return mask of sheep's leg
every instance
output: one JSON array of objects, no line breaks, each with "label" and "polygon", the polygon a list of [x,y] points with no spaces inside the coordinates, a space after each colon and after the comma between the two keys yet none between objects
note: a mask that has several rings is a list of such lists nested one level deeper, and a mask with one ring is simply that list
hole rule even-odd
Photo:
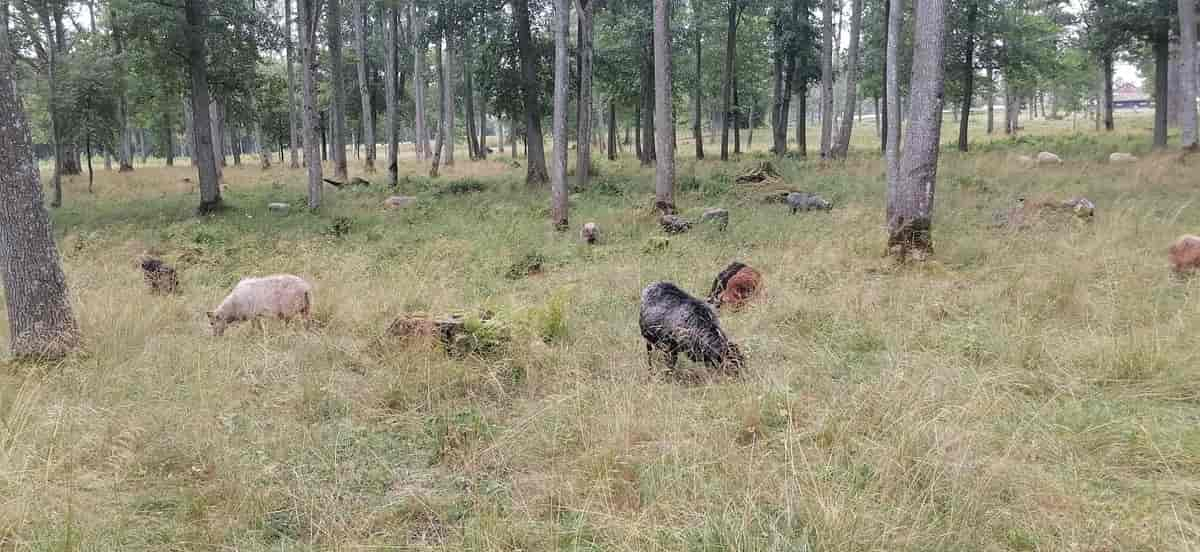
[{"label": "sheep's leg", "polygon": [[648,367],[653,368],[653,354],[654,346],[650,341],[646,341],[647,363]]}]

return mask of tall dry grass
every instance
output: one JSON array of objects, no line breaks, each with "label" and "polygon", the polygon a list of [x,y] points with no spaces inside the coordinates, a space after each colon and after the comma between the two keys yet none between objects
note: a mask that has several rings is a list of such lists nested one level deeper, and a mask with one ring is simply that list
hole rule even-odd
[{"label": "tall dry grass", "polygon": [[[461,161],[436,183],[420,178],[415,164],[405,165],[405,191],[420,196],[419,206],[395,213],[377,207],[387,189],[329,193],[323,213],[268,214],[267,201],[300,201],[304,187],[298,171],[228,168],[228,213],[197,220],[185,169],[143,168],[130,175],[101,174],[93,197],[79,178],[68,183],[65,207],[54,213],[75,303],[87,340],[84,352],[56,366],[9,365],[0,372],[0,549],[209,549],[594,550],[1187,550],[1199,543],[1200,435],[1196,377],[1197,283],[1170,280],[1163,255],[1172,237],[1200,226],[1193,175],[1199,161],[1152,156],[1127,167],[1102,162],[1127,139],[1047,132],[1022,142],[981,145],[981,153],[943,155],[935,226],[936,258],[918,266],[895,266],[882,255],[882,165],[865,150],[841,165],[799,160],[776,163],[790,185],[833,198],[833,212],[793,216],[730,184],[738,165],[708,161],[680,166],[681,205],[686,216],[716,204],[732,210],[729,232],[700,227],[656,253],[646,242],[659,233],[648,209],[652,174],[629,160],[601,164],[596,186],[572,197],[572,227],[594,220],[605,230],[605,244],[589,249],[550,229],[545,194],[525,189],[521,168]],[[684,387],[651,376],[636,326],[638,292],[651,281],[667,278],[700,295],[716,272],[734,258],[755,266],[766,276],[768,300],[721,320],[751,361],[744,379]],[[318,330],[237,327],[220,340],[208,335],[204,315],[241,276],[292,271],[315,282]],[[386,336],[383,328],[400,313],[475,312],[491,308],[512,339],[495,355],[458,358]],[[1095,222],[1051,221],[1024,231],[990,229],[992,211],[1031,195],[1086,195],[1099,205]],[[146,294],[132,259],[149,248],[179,267],[184,294],[163,299]],[[1008,160],[1014,153],[1053,147],[1063,153],[1065,165],[1029,171]],[[532,254],[544,258],[542,273],[510,280],[509,267]],[[467,178],[486,190],[460,196],[436,192]],[[329,231],[340,217],[351,230],[340,238]]]}]

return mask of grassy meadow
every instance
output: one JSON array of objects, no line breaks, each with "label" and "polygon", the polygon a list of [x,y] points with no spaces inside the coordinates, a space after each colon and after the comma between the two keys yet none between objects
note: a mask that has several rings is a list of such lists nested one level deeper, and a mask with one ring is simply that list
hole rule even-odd
[{"label": "grassy meadow", "polygon": [[[401,164],[403,193],[419,196],[417,206],[383,211],[387,187],[325,192],[326,206],[316,215],[303,210],[304,172],[247,165],[225,168],[227,212],[197,219],[191,167],[140,167],[130,175],[98,170],[95,194],[87,194],[87,175],[66,181],[65,205],[51,213],[86,342],[83,352],[54,365],[7,364],[0,369],[0,550],[414,550],[477,551],[1188,550],[1200,547],[1200,283],[1170,278],[1164,250],[1178,234],[1200,230],[1200,158],[1149,154],[1148,117],[1122,119],[1117,133],[1099,136],[1086,121],[1030,121],[1019,139],[980,140],[970,155],[953,151],[947,129],[937,192],[933,260],[901,266],[883,257],[883,169],[867,131],[845,164],[793,159],[774,162],[789,187],[816,192],[834,201],[833,212],[794,215],[759,200],[765,189],[733,183],[734,175],[768,157],[760,150],[731,163],[691,160],[691,144],[681,143],[677,203],[688,219],[715,205],[732,211],[728,232],[700,225],[658,250],[652,239],[662,235],[650,211],[654,173],[628,154],[616,163],[598,159],[594,186],[571,197],[571,232],[559,235],[548,224],[548,192],[528,189],[506,153],[475,164],[464,157],[431,182],[414,160]],[[744,377],[688,387],[659,378],[648,368],[637,324],[639,290],[665,279],[703,296],[717,271],[736,258],[765,275],[766,297],[748,310],[722,314],[722,324],[748,355]],[[314,282],[316,330],[243,324],[214,339],[204,317],[242,276],[292,272]],[[483,308],[496,316],[477,330],[486,347],[454,359],[426,342],[387,335],[388,323],[404,314],[478,313]],[[1097,203],[1095,222],[1051,221],[1021,231],[991,227],[992,215],[1021,196],[1080,196]],[[156,251],[181,271],[182,295],[150,297],[134,261],[144,251]],[[1062,155],[1064,165],[1027,170],[1011,159],[1043,149]],[[604,243],[590,248],[578,243],[579,225],[599,222]],[[1136,152],[1137,164],[1108,165],[1113,151]],[[294,204],[287,217],[266,211],[272,200]],[[758,130],[756,149],[767,148],[768,131]]]}]

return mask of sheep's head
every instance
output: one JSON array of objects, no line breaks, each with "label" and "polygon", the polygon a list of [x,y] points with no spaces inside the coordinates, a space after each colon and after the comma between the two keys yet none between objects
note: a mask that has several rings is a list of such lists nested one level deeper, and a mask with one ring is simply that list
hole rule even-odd
[{"label": "sheep's head", "polygon": [[212,311],[206,312],[206,314],[213,332],[213,335],[218,337],[222,336],[224,331],[228,325],[228,321]]}]

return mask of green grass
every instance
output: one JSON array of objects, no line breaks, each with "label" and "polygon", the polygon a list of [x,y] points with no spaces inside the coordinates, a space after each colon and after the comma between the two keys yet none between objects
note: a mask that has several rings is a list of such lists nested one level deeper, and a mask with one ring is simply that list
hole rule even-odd
[{"label": "green grass", "polygon": [[[227,167],[229,211],[196,219],[188,168],[140,168],[132,174],[100,173],[94,197],[79,177],[67,183],[66,205],[52,213],[86,346],[81,354],[51,366],[12,364],[0,369],[0,550],[281,549],[744,551],[847,550],[1183,550],[1200,546],[1200,386],[1196,382],[1199,284],[1169,278],[1164,249],[1176,235],[1200,228],[1194,159],[1146,155],[1145,121],[1132,118],[1116,136],[1070,132],[1070,122],[1028,123],[1028,138],[981,143],[977,154],[943,150],[935,219],[935,257],[924,264],[899,266],[884,258],[882,165],[866,143],[843,165],[793,159],[775,163],[789,185],[830,198],[834,211],[796,215],[757,200],[764,190],[733,185],[732,177],[764,156],[757,151],[734,163],[681,161],[678,205],[688,219],[715,205],[732,212],[727,233],[701,225],[659,249],[648,246],[661,233],[650,211],[653,173],[630,159],[599,161],[596,185],[571,196],[571,231],[556,234],[548,221],[548,193],[528,190],[505,156],[486,163],[460,162],[432,182],[414,162],[405,163],[404,193],[418,196],[417,205],[393,212],[380,207],[387,188],[327,192],[319,214],[304,211],[302,172]],[[701,296],[717,271],[736,258],[765,274],[766,299],[721,321],[750,359],[743,379],[686,387],[652,377],[637,327],[637,294],[649,282],[668,279]],[[319,329],[310,332],[269,323],[262,334],[245,324],[213,339],[204,316],[240,277],[292,272],[313,281]],[[1048,223],[1023,231],[992,229],[991,214],[1021,196],[1090,197],[1099,208],[1092,224]],[[466,315],[473,344],[460,356],[384,334],[390,320],[416,312]],[[180,268],[182,295],[150,297],[133,259],[149,249]],[[1009,158],[1042,149],[1064,156],[1062,167],[1023,169]],[[578,243],[578,226],[597,221],[605,239],[595,248]],[[1104,160],[1112,150],[1143,154],[1137,165],[1109,166]],[[267,212],[271,200],[294,204],[286,217]]]}]

